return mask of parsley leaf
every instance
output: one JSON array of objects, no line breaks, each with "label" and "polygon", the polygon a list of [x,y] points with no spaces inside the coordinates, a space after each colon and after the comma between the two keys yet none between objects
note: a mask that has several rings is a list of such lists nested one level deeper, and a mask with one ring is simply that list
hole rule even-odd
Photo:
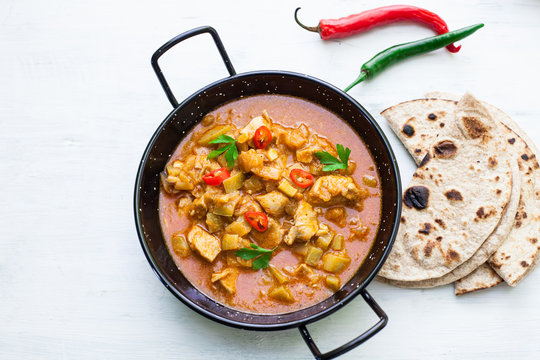
[{"label": "parsley leaf", "polygon": [[333,171],[341,169],[347,169],[349,158],[351,151],[349,148],[344,148],[344,146],[340,144],[336,144],[336,148],[339,158],[339,159],[335,157],[329,153],[325,151],[320,151],[313,153],[319,160],[323,165],[324,163],[323,171]]},{"label": "parsley leaf", "polygon": [[215,139],[209,142],[209,144],[227,144],[222,147],[209,153],[207,157],[209,159],[215,158],[223,153],[227,162],[229,169],[233,169],[234,163],[238,157],[238,151],[236,145],[236,140],[229,136],[223,134]]},{"label": "parsley leaf", "polygon": [[242,259],[245,260],[255,259],[252,265],[252,269],[257,270],[266,268],[268,266],[272,253],[277,247],[277,246],[272,249],[266,249],[262,248],[257,245],[252,243],[250,245],[251,249],[249,248],[243,248],[235,252],[236,255]]}]

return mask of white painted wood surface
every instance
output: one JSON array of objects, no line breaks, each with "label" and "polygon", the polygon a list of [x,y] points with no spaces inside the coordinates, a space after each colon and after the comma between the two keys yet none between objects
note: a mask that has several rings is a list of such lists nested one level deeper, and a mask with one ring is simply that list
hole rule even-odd
[{"label": "white painted wood surface", "polygon": [[[284,69],[313,75],[343,88],[356,77],[360,65],[377,52],[394,44],[432,35],[431,30],[411,24],[394,25],[340,41],[322,42],[317,35],[300,29],[293,21],[294,7],[302,5],[301,20],[315,25],[319,18],[337,17],[392,2],[368,1],[172,1],[59,1],[1,0],[0,5],[0,333],[0,359],[311,359],[311,355],[296,330],[266,333],[235,330],[208,320],[185,307],[160,284],[145,260],[135,232],[132,210],[132,190],[139,159],[151,134],[171,109],[150,67],[150,54],[168,39],[188,29],[209,24],[218,30],[238,72],[265,69]],[[412,161],[378,114],[387,106],[436,90],[460,92],[468,90],[508,112],[533,138],[540,142],[540,111],[538,85],[540,81],[540,0],[503,1],[464,0],[460,1],[410,1],[441,14],[453,29],[484,21],[486,27],[462,42],[462,52],[453,55],[443,50],[403,62],[349,92],[375,116],[388,134],[399,160],[405,185],[415,168]],[[456,299],[451,286],[428,290],[402,290],[374,282],[368,289],[391,318],[387,327],[369,342],[342,357],[349,359],[495,359],[540,358],[539,326],[540,271],[535,272],[515,289],[503,286]],[[208,36],[190,40],[163,58],[163,67],[179,100],[210,82],[227,75]],[[359,334],[376,320],[360,297],[339,312],[308,327],[323,350],[328,350]]]}]

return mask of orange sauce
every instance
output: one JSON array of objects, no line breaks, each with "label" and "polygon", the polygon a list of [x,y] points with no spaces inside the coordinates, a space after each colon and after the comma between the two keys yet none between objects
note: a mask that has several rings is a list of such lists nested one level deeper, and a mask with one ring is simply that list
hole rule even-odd
[{"label": "orange sauce", "polygon": [[[239,128],[246,125],[251,119],[266,110],[275,123],[290,127],[306,124],[311,132],[327,138],[334,144],[338,143],[348,147],[352,150],[350,158],[358,165],[352,176],[358,185],[363,186],[363,175],[369,175],[377,179],[377,186],[369,189],[371,195],[363,201],[364,206],[361,212],[347,207],[348,218],[358,217],[369,229],[367,236],[361,240],[355,239],[349,240],[350,226],[340,227],[319,215],[319,220],[330,226],[345,237],[345,248],[351,259],[351,264],[338,275],[343,285],[353,276],[368,254],[376,236],[381,214],[381,199],[380,178],[373,160],[363,141],[349,125],[333,113],[314,103],[296,97],[277,95],[260,95],[245,98],[231,102],[216,109],[208,114],[223,119],[232,118],[232,122]],[[178,197],[160,190],[160,216],[164,238],[171,255],[180,270],[191,283],[208,296],[223,304],[241,311],[266,314],[285,313],[314,305],[334,293],[324,285],[324,276],[329,274],[318,268],[314,272],[323,276],[319,287],[312,287],[300,282],[292,282],[288,285],[295,299],[295,303],[282,303],[268,298],[266,294],[272,283],[272,277],[267,270],[253,270],[249,268],[242,268],[236,283],[236,292],[234,296],[228,295],[217,284],[210,281],[212,273],[226,264],[223,252],[211,263],[194,253],[186,257],[180,257],[172,251],[171,238],[174,233],[186,230],[192,222],[187,216],[179,216],[175,202]],[[293,252],[283,242],[273,254],[270,263],[279,268],[299,265],[303,259]],[[184,146],[189,142],[192,136],[204,128],[199,123],[182,141],[172,155],[171,159],[181,158]]]}]

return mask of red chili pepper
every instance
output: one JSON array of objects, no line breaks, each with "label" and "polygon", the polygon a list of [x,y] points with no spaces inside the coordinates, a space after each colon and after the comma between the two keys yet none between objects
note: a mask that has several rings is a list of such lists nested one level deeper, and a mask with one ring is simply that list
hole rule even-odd
[{"label": "red chili pepper", "polygon": [[268,227],[268,219],[267,215],[262,212],[246,212],[244,216],[248,223],[256,229],[256,230],[260,232],[264,232]]},{"label": "red chili pepper", "polygon": [[[297,17],[297,13],[300,8],[297,8],[295,12],[295,20],[300,26],[309,31],[318,32],[323,40],[342,38],[366,31],[378,26],[389,24],[402,21],[411,21],[426,25],[440,35],[448,32],[448,27],[445,21],[435,13],[422,8],[406,5],[391,5],[377,8],[337,19],[321,19],[317,27],[309,27],[302,24]],[[446,47],[448,51],[455,53],[459,51],[461,47],[451,44]]]},{"label": "red chili pepper", "polygon": [[254,142],[255,146],[259,149],[263,149],[269,144],[272,139],[272,134],[269,129],[265,126],[261,126],[255,131],[254,136]]},{"label": "red chili pepper", "polygon": [[308,172],[305,171],[300,169],[293,169],[290,173],[290,177],[293,182],[298,186],[302,188],[306,188],[312,185],[314,181],[314,179],[313,175]]},{"label": "red chili pepper", "polygon": [[204,176],[203,177],[204,182],[209,185],[213,186],[217,186],[221,185],[224,180],[230,177],[230,174],[227,168],[220,168],[209,173]]}]

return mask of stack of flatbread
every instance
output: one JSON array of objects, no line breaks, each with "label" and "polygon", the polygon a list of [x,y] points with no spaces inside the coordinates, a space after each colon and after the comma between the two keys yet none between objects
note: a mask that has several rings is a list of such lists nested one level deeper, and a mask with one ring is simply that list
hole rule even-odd
[{"label": "stack of flatbread", "polygon": [[416,161],[418,167],[403,195],[403,208],[400,227],[391,253],[378,275],[379,280],[399,287],[425,288],[454,283],[456,295],[492,287],[504,281],[514,287],[535,267],[540,257],[540,168],[536,157],[538,151],[534,144],[504,112],[467,94],[460,98],[452,95],[431,92],[426,98],[406,102],[390,107],[381,113]]}]

